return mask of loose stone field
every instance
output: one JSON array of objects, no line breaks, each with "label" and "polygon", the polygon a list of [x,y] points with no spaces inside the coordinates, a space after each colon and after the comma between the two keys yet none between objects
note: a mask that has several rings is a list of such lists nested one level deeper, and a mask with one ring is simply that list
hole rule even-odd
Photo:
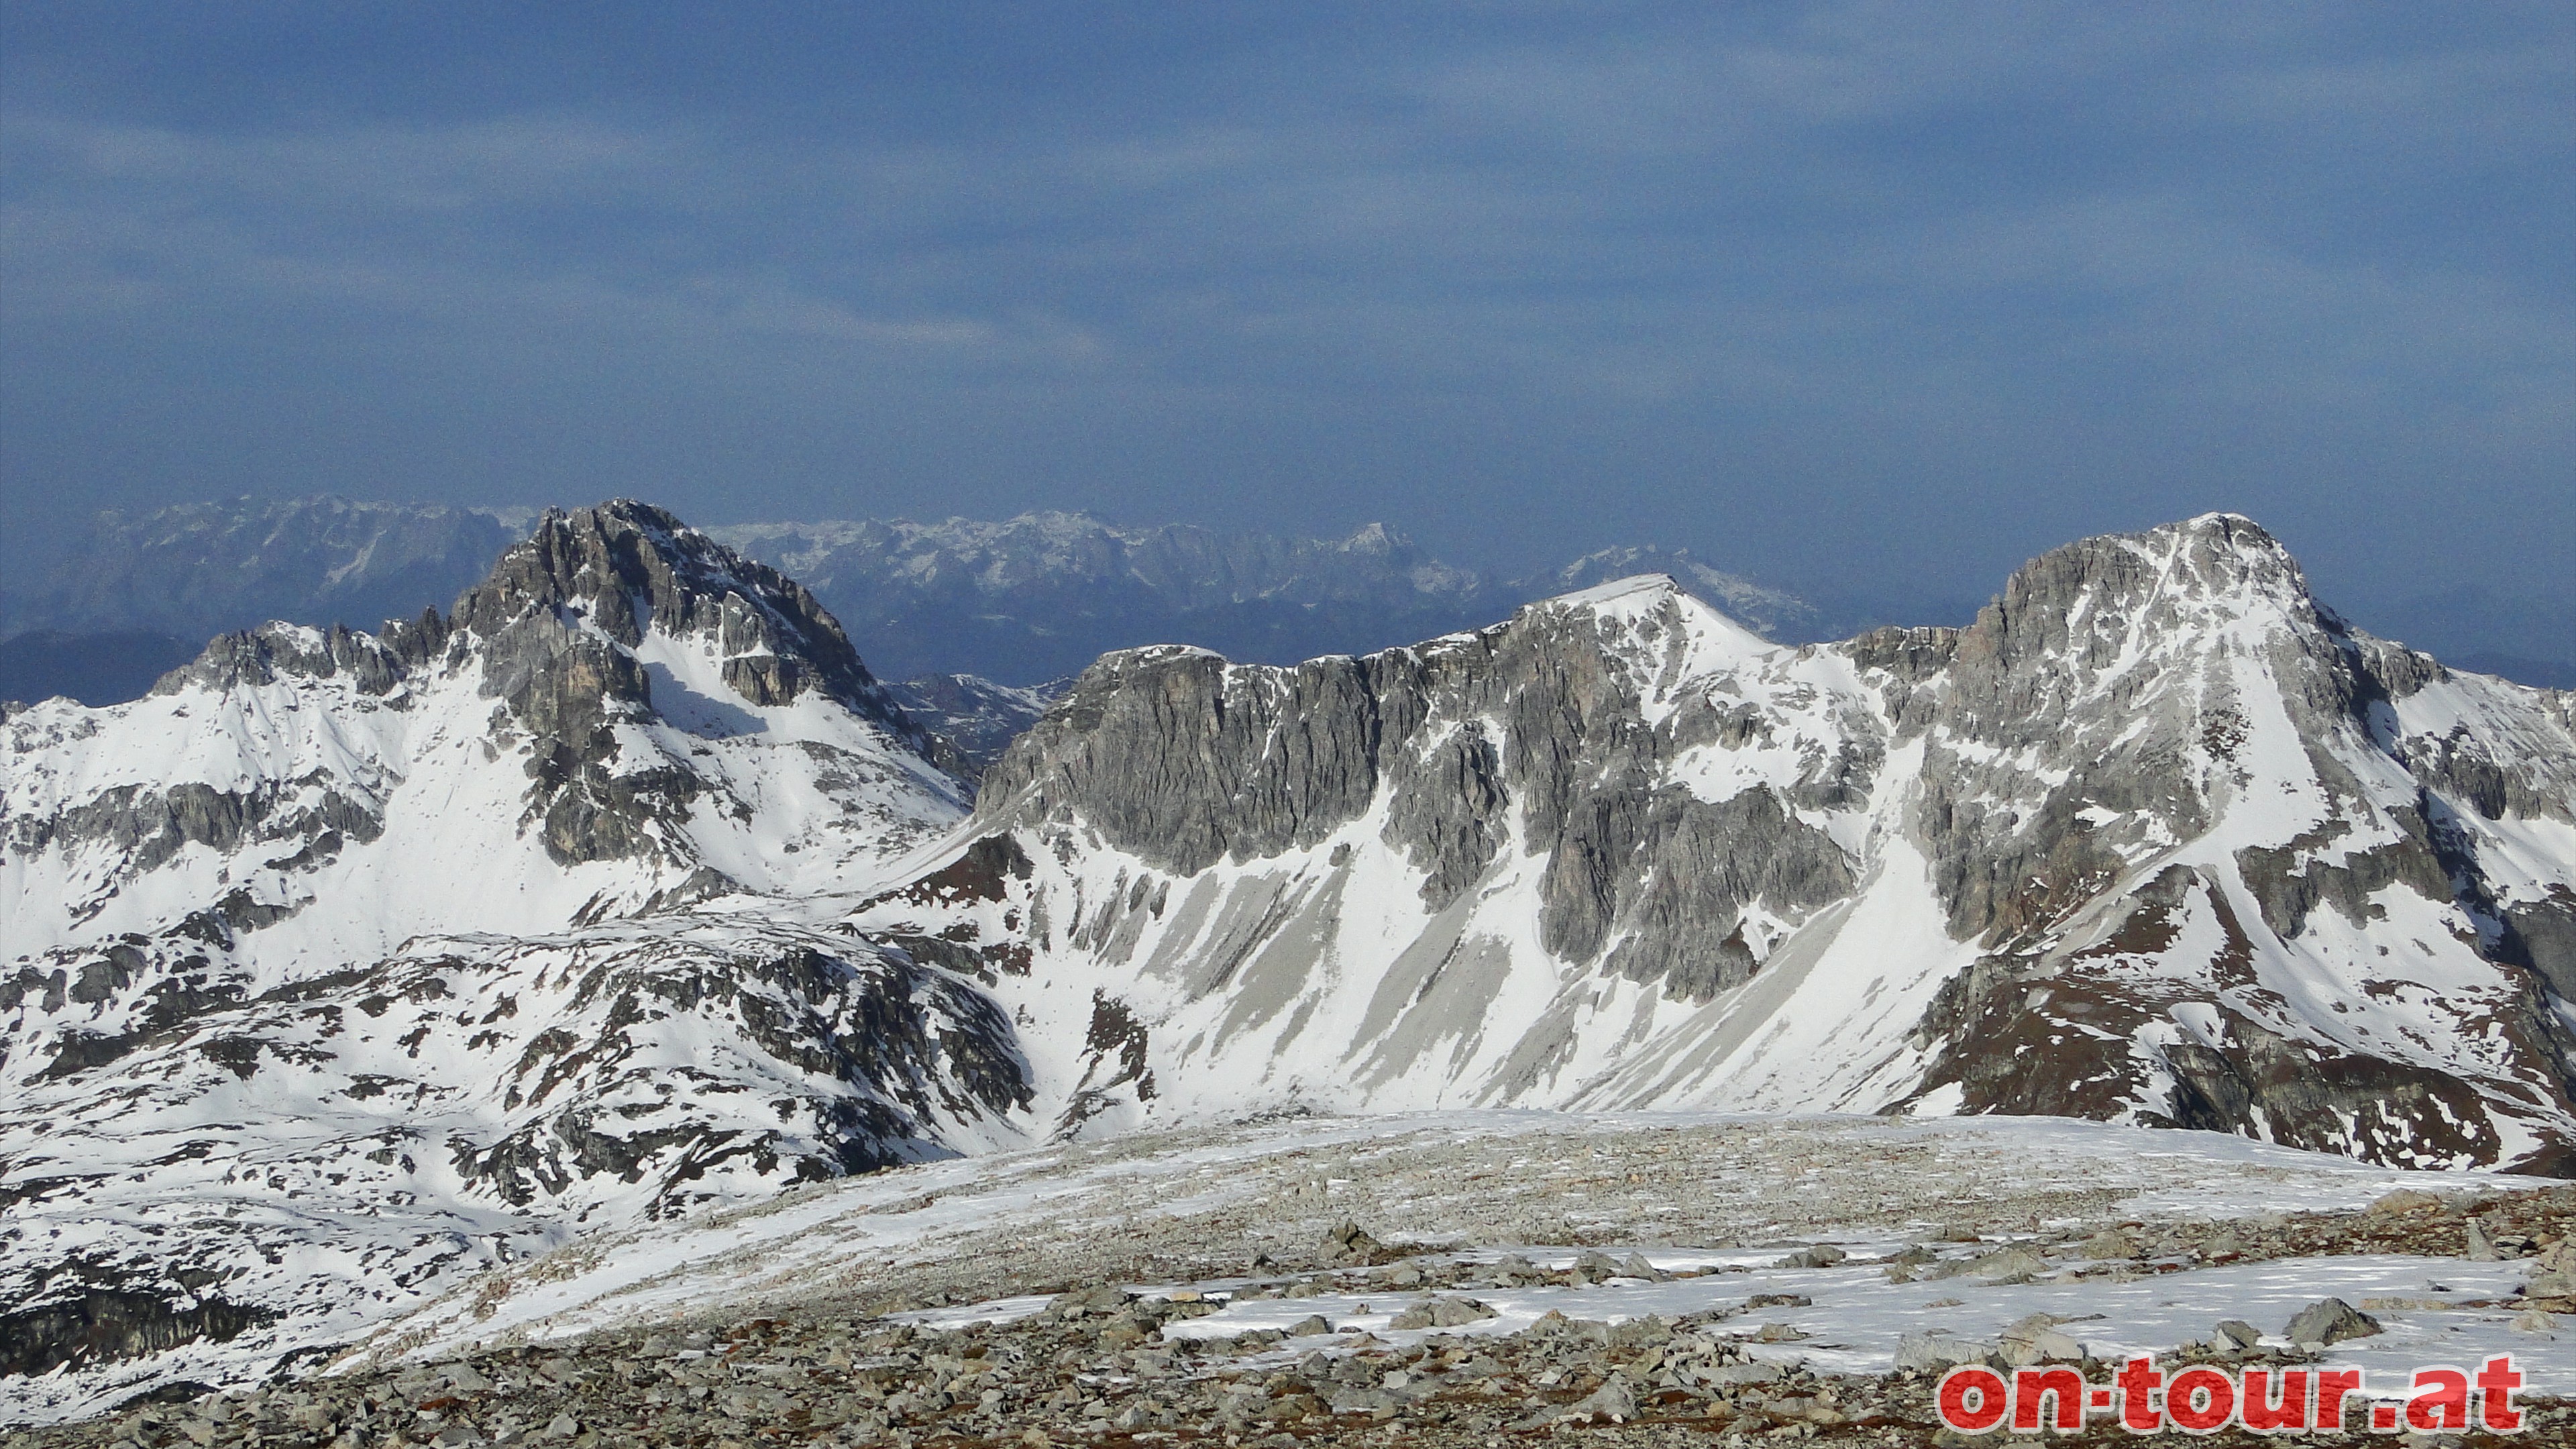
[{"label": "loose stone field", "polygon": [[[2131,1352],[2178,1362],[2356,1365],[2393,1389],[2413,1366],[2516,1354],[2544,1443],[2576,1429],[2555,1400],[2576,1385],[2576,1280],[2576,1190],[2527,1179],[2394,1172],[2222,1138],[2058,1121],[1465,1114],[1256,1122],[913,1168],[801,1190],[769,1204],[599,1238],[509,1269],[343,1353],[326,1372],[253,1392],[143,1405],[21,1436],[13,1446],[233,1444],[895,1445],[1497,1444],[1574,1436],[1624,1442],[1922,1444],[1956,1439],[1932,1423],[1931,1384],[1949,1362],[2075,1362],[2098,1381]],[[2294,1317],[2328,1299],[2355,1310],[2322,1344],[2287,1335]],[[2099,1417],[2086,1437],[2140,1442]]]}]

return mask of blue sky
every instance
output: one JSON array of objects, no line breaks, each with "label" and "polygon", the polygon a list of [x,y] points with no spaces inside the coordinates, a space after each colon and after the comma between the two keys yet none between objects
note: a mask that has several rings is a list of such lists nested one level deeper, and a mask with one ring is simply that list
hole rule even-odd
[{"label": "blue sky", "polygon": [[2353,612],[2448,585],[2564,592],[2576,554],[2576,22],[2566,5],[1585,4],[295,5],[28,3],[0,9],[0,519],[22,550],[85,510],[252,491],[516,503],[639,494],[704,521],[1088,508],[1114,519],[1329,532],[1384,518],[1463,562],[1527,567],[1612,541],[1681,545],[1755,575],[1984,595],[2022,557],[2069,538],[2227,506],[2265,520]]}]

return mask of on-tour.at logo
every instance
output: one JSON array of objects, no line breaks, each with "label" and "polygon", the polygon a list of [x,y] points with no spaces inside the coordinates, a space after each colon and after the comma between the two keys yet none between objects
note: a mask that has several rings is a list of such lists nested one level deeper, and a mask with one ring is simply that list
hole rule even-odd
[{"label": "on-tour.at logo", "polygon": [[2391,1434],[2477,1428],[2505,1434],[2522,1430],[2525,1416],[2511,1401],[2523,1378],[2508,1355],[2490,1358],[2474,1373],[2451,1365],[2415,1368],[2401,1405],[2369,1390],[2362,1368],[2245,1367],[2235,1372],[2204,1364],[2165,1376],[2151,1356],[2134,1356],[2105,1384],[2090,1383],[2072,1366],[2024,1367],[2005,1374],[1984,1365],[1961,1365],[1948,1371],[1937,1386],[1937,1413],[1944,1426],[1972,1435],[2002,1429],[2077,1432],[2095,1415],[2115,1415],[2120,1427],[2142,1434],[2169,1428],[2208,1434],[2232,1426],[2268,1433],[2358,1430]]}]

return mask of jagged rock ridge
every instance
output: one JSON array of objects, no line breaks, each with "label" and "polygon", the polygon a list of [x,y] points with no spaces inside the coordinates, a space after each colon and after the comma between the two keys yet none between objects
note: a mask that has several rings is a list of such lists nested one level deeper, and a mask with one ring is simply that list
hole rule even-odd
[{"label": "jagged rock ridge", "polygon": [[862,927],[982,950],[1002,998],[1024,1019],[1069,1024],[1029,1049],[1060,1130],[1300,1102],[1358,1110],[1463,1103],[2051,1113],[2214,1128],[2396,1164],[2570,1167],[2570,920],[2576,920],[2576,749],[2567,697],[2464,674],[2354,630],[2312,600],[2293,560],[2249,521],[2219,514],[2143,534],[2092,539],[2037,559],[1965,630],[1882,630],[1836,646],[1779,648],[1735,627],[1666,580],[1627,580],[1529,608],[1497,628],[1376,655],[1265,669],[1171,648],[1106,657],[990,773],[957,862],[860,913]]},{"label": "jagged rock ridge", "polygon": [[791,1182],[1016,1140],[1031,1088],[1007,1019],[968,982],[809,919],[837,892],[863,894],[965,812],[963,792],[809,593],[642,504],[548,513],[456,606],[375,634],[280,624],[220,637],[140,702],[95,711],[57,700],[0,718],[0,884],[12,905],[0,986],[0,1184],[13,1226],[0,1250],[0,1363],[26,1378],[0,1379],[0,1404],[61,1413],[171,1377],[250,1373],[433,1292],[454,1274],[541,1248],[580,1228],[770,1193]]}]

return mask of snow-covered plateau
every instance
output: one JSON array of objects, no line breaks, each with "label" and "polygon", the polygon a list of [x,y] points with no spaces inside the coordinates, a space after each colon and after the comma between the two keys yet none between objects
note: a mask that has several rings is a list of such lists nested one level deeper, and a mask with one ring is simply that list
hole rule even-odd
[{"label": "snow-covered plateau", "polygon": [[[1104,655],[996,758],[925,729],[803,587],[644,504],[548,514],[455,608],[370,635],[278,625],[221,638],[142,701],[96,710],[54,700],[0,718],[0,1102],[0,1418],[64,1418],[176,1381],[217,1384],[811,1289],[897,1282],[914,1262],[1215,1236],[1174,1261],[1213,1261],[1272,1231],[1310,1239],[1354,1180],[1279,1166],[1319,1154],[1432,1152],[1457,1188],[1367,1201],[1370,1228],[1531,1255],[1605,1242],[1720,1255],[1823,1236],[1894,1243],[1943,1218],[1981,1154],[2027,1233],[2048,1221],[2352,1207],[2416,1179],[2501,1193],[2576,1169],[2576,720],[2569,697],[2460,672],[2343,624],[2268,534],[2229,514],[2074,544],[2032,561],[1968,629],[1881,630],[1840,644],[1777,646],[1657,575],[1613,580],[1414,647],[1270,668],[1171,646]],[[1872,1364],[1909,1300],[1893,1292],[1800,1331]],[[1670,1172],[1513,1171],[1654,1142]],[[1001,718],[1041,700],[957,695],[956,718]],[[2451,1274],[2503,1295],[2510,1264]],[[2135,1304],[2141,1343],[2170,1327]]]},{"label": "snow-covered plateau", "polygon": [[[1356,1221],[1376,1236],[1490,1264],[1512,1253],[1561,1268],[1584,1250],[1725,1272],[1678,1283],[1618,1278],[1588,1290],[1538,1285],[1479,1292],[1496,1314],[1462,1331],[1511,1334],[1550,1310],[1607,1321],[1653,1313],[1679,1318],[1775,1292],[1818,1299],[1764,1310],[1806,1335],[1767,1352],[1849,1371],[1891,1368],[1899,1336],[1934,1328],[1988,1341],[2025,1314],[2092,1300],[2097,1345],[2157,1353],[2204,1336],[2219,1317],[2281,1318],[2321,1296],[2422,1296],[2429,1274],[2462,1298],[2506,1299],[2532,1265],[2364,1258],[2208,1264],[2142,1281],[2046,1270],[2011,1285],[1961,1274],[1890,1283],[1883,1260],[1913,1243],[1959,1238],[1944,1254],[1971,1259],[2072,1224],[2123,1224],[2148,1243],[2178,1225],[2363,1208],[2402,1190],[2497,1196],[2549,1186],[2538,1178],[2397,1171],[2220,1136],[2034,1118],[1898,1119],[1741,1114],[1470,1111],[1240,1123],[970,1158],[800,1189],[749,1207],[607,1233],[525,1266],[499,1269],[440,1302],[386,1323],[344,1366],[571,1338],[607,1327],[703,1322],[830,1302],[956,1297],[951,1307],[891,1311],[921,1323],[956,1324],[1026,1315],[1044,1298],[978,1299],[956,1290],[984,1283],[1095,1282],[1154,1259],[1174,1264],[1304,1260],[1337,1222]],[[1390,1322],[1417,1294],[1367,1292],[1243,1300],[1169,1332],[1207,1338],[1288,1326],[1312,1313],[1398,1343],[1427,1336]],[[2476,1328],[2476,1346],[2545,1356],[2561,1389],[2576,1388],[2576,1335],[2516,1333],[2510,1307],[2423,1311],[2427,1334]],[[1138,1291],[1228,1294],[1242,1284],[1238,1272],[1206,1279],[1128,1281]],[[1824,1244],[1843,1249],[1854,1265],[1783,1266],[1786,1255]],[[2371,1353],[2420,1347],[2420,1334],[2400,1334]]]}]

